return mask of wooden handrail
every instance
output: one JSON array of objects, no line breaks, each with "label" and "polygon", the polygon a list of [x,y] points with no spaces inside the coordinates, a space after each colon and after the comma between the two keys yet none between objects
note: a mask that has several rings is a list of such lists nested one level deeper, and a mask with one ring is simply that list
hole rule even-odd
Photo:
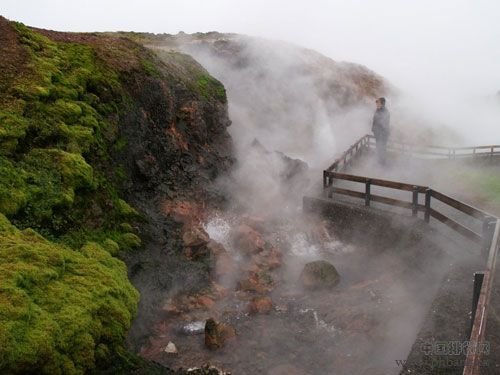
[{"label": "wooden handrail", "polygon": [[500,220],[497,219],[493,236],[488,256],[487,266],[484,275],[479,297],[477,304],[476,311],[473,311],[473,321],[472,330],[469,339],[469,344],[464,366],[463,375],[476,375],[480,374],[481,360],[484,353],[485,338],[487,315],[487,311],[491,297],[495,272],[496,262],[500,244]]},{"label": "wooden handrail", "polygon": [[437,191],[433,190],[432,193],[432,197],[452,207],[473,217],[482,220],[486,218],[492,216],[481,210],[457,200]]},{"label": "wooden handrail", "polygon": [[404,183],[388,180],[372,178],[336,172],[324,171],[326,175],[335,179],[339,179],[356,182],[364,183],[370,179],[372,185],[390,188],[399,190],[412,191],[417,188],[418,192],[423,193],[429,188],[423,186]]}]

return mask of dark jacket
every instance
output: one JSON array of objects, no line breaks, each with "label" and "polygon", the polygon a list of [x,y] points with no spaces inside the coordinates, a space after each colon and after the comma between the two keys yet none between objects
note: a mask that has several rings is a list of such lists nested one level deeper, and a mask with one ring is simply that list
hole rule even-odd
[{"label": "dark jacket", "polygon": [[372,131],[376,138],[383,137],[388,138],[390,131],[390,114],[388,110],[384,107],[376,110],[373,118]]}]

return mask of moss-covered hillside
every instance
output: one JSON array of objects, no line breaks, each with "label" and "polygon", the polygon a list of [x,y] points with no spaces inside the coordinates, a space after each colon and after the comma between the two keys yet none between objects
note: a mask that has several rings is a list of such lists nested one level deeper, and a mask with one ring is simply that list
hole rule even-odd
[{"label": "moss-covered hillside", "polygon": [[[141,251],[141,230],[150,220],[147,210],[129,202],[140,201],[131,188],[138,181],[141,191],[155,195],[157,187],[169,181],[176,186],[178,178],[188,184],[191,177],[179,169],[166,176],[161,172],[180,156],[179,150],[188,151],[196,138],[199,154],[211,147],[210,132],[219,127],[218,113],[204,114],[205,106],[218,108],[221,113],[226,113],[224,88],[199,67],[196,76],[182,79],[182,64],[165,65],[143,47],[129,40],[88,34],[67,34],[32,29],[0,17],[0,373],[80,374],[109,366],[109,360],[124,352],[124,339],[136,313],[139,294],[128,279],[126,265],[120,258],[127,253]],[[155,164],[167,157],[160,172]],[[226,139],[225,123],[218,132]],[[209,157],[201,163],[211,169]],[[175,91],[182,92],[185,98],[181,101]],[[185,59],[181,54],[174,59]]]}]

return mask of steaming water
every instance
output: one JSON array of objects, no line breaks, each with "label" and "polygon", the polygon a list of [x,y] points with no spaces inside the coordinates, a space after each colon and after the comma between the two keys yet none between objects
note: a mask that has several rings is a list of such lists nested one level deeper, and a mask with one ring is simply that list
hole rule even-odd
[{"label": "steaming water", "polygon": [[344,253],[344,254],[348,253],[352,253],[356,250],[355,246],[350,245],[346,245],[346,244],[340,241],[337,241],[333,240],[322,244],[323,248],[329,253],[336,254]]},{"label": "steaming water", "polygon": [[231,247],[229,239],[230,232],[232,227],[228,220],[219,215],[216,215],[208,221],[204,226],[205,231],[207,232],[211,239],[223,245],[227,251],[231,251]]},{"label": "steaming water", "polygon": [[317,258],[320,254],[320,250],[318,246],[313,244],[310,244],[307,237],[305,233],[298,233],[291,236],[291,248],[290,250],[292,254],[297,256],[311,258]]},{"label": "steaming water", "polygon": [[188,335],[196,335],[204,333],[205,325],[205,321],[197,321],[186,324],[182,328],[182,332]]}]

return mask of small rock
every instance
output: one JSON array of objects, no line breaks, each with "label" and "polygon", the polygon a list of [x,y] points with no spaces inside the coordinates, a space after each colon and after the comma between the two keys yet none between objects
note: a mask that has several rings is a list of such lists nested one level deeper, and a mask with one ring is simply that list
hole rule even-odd
[{"label": "small rock", "polygon": [[254,297],[249,304],[247,308],[250,314],[267,314],[271,312],[273,306],[272,301],[270,297]]},{"label": "small rock", "polygon": [[177,349],[174,343],[173,342],[169,342],[166,347],[165,346],[164,352],[170,355],[177,355],[178,353]]},{"label": "small rock", "polygon": [[335,286],[339,282],[340,278],[338,273],[335,267],[331,264],[323,260],[320,260],[312,262],[306,264],[300,276],[300,280],[303,286],[309,289],[316,289],[329,288]]}]

